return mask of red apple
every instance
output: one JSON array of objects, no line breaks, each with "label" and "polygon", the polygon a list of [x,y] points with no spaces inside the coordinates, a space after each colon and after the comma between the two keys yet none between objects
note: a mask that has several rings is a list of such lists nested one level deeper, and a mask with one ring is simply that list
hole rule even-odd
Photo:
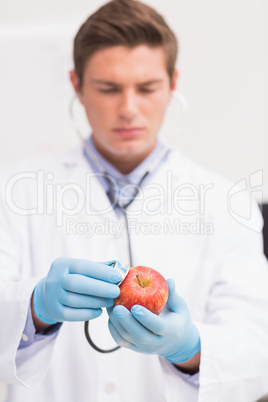
[{"label": "red apple", "polygon": [[168,286],[164,277],[156,270],[145,266],[135,266],[137,267],[132,267],[124,280],[120,286],[120,295],[115,300],[115,305],[122,305],[130,310],[133,305],[140,305],[146,308],[155,314],[159,315],[165,305],[168,298]]}]

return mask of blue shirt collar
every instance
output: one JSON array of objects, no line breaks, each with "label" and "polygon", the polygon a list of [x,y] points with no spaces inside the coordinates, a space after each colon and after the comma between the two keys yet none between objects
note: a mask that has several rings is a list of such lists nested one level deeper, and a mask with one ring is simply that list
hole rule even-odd
[{"label": "blue shirt collar", "polygon": [[[124,174],[119,171],[109,162],[102,156],[96,148],[91,135],[87,140],[87,145],[96,158],[98,159],[105,172],[112,177],[119,183],[121,183],[124,185],[127,183],[137,185],[145,173],[156,156],[157,156],[164,146],[164,144],[159,140],[157,140],[156,146],[148,156],[132,171],[128,174]],[[99,173],[99,170],[86,151],[85,154],[92,168],[95,173]],[[99,176],[102,183],[104,187],[106,192],[108,192],[109,188],[106,180],[101,176]]]}]

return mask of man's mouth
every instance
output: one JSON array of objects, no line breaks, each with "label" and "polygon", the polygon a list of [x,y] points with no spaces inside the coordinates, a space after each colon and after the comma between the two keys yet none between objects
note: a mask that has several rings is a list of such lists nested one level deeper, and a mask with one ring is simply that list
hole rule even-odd
[{"label": "man's mouth", "polygon": [[144,132],[144,128],[142,127],[119,127],[114,129],[113,128],[113,133],[114,132],[120,136],[125,137],[135,137],[140,135]]}]

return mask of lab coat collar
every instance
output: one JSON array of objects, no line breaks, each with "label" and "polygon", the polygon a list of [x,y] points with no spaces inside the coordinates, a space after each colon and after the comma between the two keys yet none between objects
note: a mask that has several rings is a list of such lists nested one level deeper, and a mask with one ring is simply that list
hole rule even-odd
[{"label": "lab coat collar", "polygon": [[[90,199],[90,203],[92,210],[96,212],[101,211],[99,214],[100,219],[111,218],[115,220],[117,219],[116,213],[111,206],[109,199],[103,187],[95,173],[93,171],[84,154],[83,146],[79,145],[74,149],[66,154],[62,155],[61,161],[68,177],[68,182],[77,184],[84,188],[86,183],[86,177],[88,177],[90,182],[90,192],[93,196]],[[148,179],[147,184],[151,182],[156,183],[164,183],[168,174],[174,182],[178,183],[185,174],[185,159],[180,151],[171,146],[171,151],[168,155],[167,160],[161,167],[161,169],[157,169],[155,173],[152,173]],[[129,210],[135,207],[135,199],[129,208]],[[102,211],[106,211],[105,215]]]},{"label": "lab coat collar", "polygon": [[96,173],[94,173],[84,154],[83,146],[78,146],[73,150],[62,156],[61,162],[67,176],[68,174],[68,183],[72,183],[81,187],[86,193],[88,202],[90,202],[90,210],[96,214],[102,220],[108,218],[116,220],[116,215],[111,205],[108,197]]}]

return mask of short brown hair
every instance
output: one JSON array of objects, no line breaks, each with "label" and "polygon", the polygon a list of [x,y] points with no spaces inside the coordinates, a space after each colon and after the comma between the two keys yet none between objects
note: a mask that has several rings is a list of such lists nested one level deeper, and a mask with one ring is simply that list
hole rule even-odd
[{"label": "short brown hair", "polygon": [[112,0],[100,8],[85,21],[78,31],[74,40],[74,48],[73,53],[75,70],[79,80],[79,86],[82,87],[84,70],[89,59],[96,51],[113,46],[124,45],[131,48],[144,44],[150,47],[162,47],[165,53],[166,57],[167,70],[171,81],[174,73],[178,49],[178,45],[177,40],[173,32],[169,27],[162,16],[151,7],[139,1],[133,0]]}]

